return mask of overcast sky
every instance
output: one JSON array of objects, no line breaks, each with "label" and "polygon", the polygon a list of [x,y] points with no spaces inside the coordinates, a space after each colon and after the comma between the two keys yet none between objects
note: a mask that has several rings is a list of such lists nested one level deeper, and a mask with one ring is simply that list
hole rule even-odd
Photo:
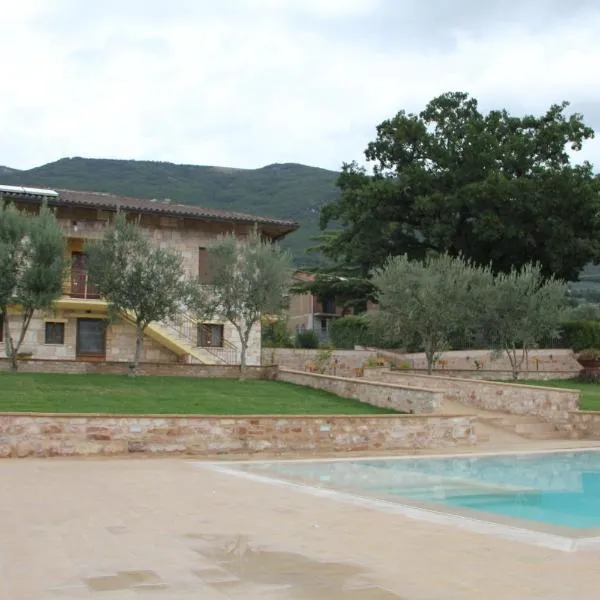
[{"label": "overcast sky", "polygon": [[0,165],[26,169],[68,156],[161,160],[183,163],[253,168],[276,162],[298,162],[337,170],[344,161],[359,160],[378,123],[402,109],[418,112],[430,98],[446,91],[467,91],[478,98],[483,109],[506,107],[517,113],[540,113],[551,103],[568,100],[599,133],[582,155],[600,165],[600,4],[598,0],[131,0],[2,0],[2,82],[0,100]]}]

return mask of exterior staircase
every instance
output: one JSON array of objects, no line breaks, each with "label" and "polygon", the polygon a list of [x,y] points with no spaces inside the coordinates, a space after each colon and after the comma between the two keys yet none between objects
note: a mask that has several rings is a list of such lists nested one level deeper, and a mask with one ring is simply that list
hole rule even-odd
[{"label": "exterior staircase", "polygon": [[[202,327],[193,317],[184,311],[180,311],[175,318],[168,321],[150,323],[145,331],[146,335],[162,346],[173,352],[184,361],[192,363],[213,365],[226,364],[239,364],[237,348],[230,342],[226,340],[223,341],[223,347],[200,347],[196,346],[198,327]],[[135,317],[128,311],[122,314],[125,320],[135,326]]]},{"label": "exterior staircase", "polygon": [[444,400],[438,411],[447,414],[468,414],[477,416],[476,427],[478,443],[483,446],[500,446],[504,448],[526,444],[535,441],[565,439],[565,434],[557,431],[553,424],[547,422],[539,417],[530,415],[514,415],[501,412],[489,411],[454,401]]}]

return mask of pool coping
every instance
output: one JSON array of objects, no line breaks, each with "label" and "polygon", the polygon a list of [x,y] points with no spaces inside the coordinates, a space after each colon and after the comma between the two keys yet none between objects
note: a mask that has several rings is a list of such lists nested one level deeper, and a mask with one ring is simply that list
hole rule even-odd
[{"label": "pool coping", "polygon": [[257,482],[295,490],[317,497],[328,498],[350,504],[439,525],[449,525],[468,531],[525,543],[565,552],[600,549],[600,528],[590,528],[579,530],[499,516],[494,520],[490,519],[488,513],[481,513],[474,510],[454,507],[450,510],[443,510],[441,506],[433,503],[404,501],[399,503],[379,498],[369,497],[357,493],[300,482],[290,479],[250,473],[234,467],[241,465],[284,462],[300,463],[313,462],[334,462],[351,461],[440,459],[495,456],[533,455],[581,452],[600,452],[600,446],[585,448],[567,448],[523,451],[487,452],[462,454],[440,454],[395,456],[324,458],[307,459],[257,460],[228,461],[225,466],[223,462],[209,461],[189,461],[192,465],[219,473]]}]

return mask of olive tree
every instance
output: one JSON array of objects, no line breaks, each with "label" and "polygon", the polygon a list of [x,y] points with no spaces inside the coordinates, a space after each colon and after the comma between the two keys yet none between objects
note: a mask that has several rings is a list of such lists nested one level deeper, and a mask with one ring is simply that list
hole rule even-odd
[{"label": "olive tree", "polygon": [[500,273],[494,279],[483,305],[483,315],[484,327],[491,343],[498,352],[505,352],[511,365],[513,380],[517,380],[526,360],[528,351],[536,346],[544,338],[557,332],[566,310],[568,286],[563,281],[553,278],[544,278],[540,265],[529,264],[519,269],[513,269],[507,273]]},{"label": "olive tree", "polygon": [[136,341],[131,374],[135,375],[139,364],[143,343],[144,333],[151,322],[164,320],[176,315],[188,301],[190,288],[185,278],[181,255],[173,250],[153,246],[137,222],[128,222],[124,213],[118,213],[113,223],[101,240],[86,243],[87,265],[90,280],[108,303],[111,314],[129,316],[136,324]]},{"label": "olive tree", "polygon": [[384,325],[388,335],[405,340],[416,340],[423,346],[427,361],[427,371],[431,373],[436,361],[442,352],[448,349],[448,340],[451,335],[475,327],[481,317],[481,302],[491,284],[492,275],[490,270],[473,264],[460,258],[447,255],[431,256],[422,261],[409,259],[407,255],[399,255],[388,259],[382,268],[375,270],[372,279],[376,289],[379,310],[374,316],[375,320]]},{"label": "olive tree", "polygon": [[285,307],[292,280],[292,264],[290,254],[269,240],[265,240],[255,228],[246,238],[241,240],[232,234],[224,236],[209,246],[208,251],[210,274],[208,285],[198,282],[196,297],[196,308],[198,313],[205,317],[221,316],[232,324],[238,334],[240,342],[240,366],[243,375],[246,366],[249,341],[252,328],[258,323],[263,315],[279,316]]},{"label": "olive tree", "polygon": [[[3,319],[6,355],[11,359],[11,369],[18,371],[17,357],[34,314],[36,310],[50,309],[55,300],[62,295],[64,276],[66,267],[65,240],[54,213],[44,203],[37,214],[26,213],[18,210],[12,205],[0,205],[0,314]],[[9,307],[18,307],[18,330],[14,338],[9,317]]]}]

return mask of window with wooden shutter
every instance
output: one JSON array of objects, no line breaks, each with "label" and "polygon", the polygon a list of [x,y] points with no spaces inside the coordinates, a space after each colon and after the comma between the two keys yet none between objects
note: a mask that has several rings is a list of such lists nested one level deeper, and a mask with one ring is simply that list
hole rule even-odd
[{"label": "window with wooden shutter", "polygon": [[204,247],[199,247],[198,272],[198,277],[201,282],[206,283],[211,283],[212,279],[212,259],[209,254],[208,250]]}]

